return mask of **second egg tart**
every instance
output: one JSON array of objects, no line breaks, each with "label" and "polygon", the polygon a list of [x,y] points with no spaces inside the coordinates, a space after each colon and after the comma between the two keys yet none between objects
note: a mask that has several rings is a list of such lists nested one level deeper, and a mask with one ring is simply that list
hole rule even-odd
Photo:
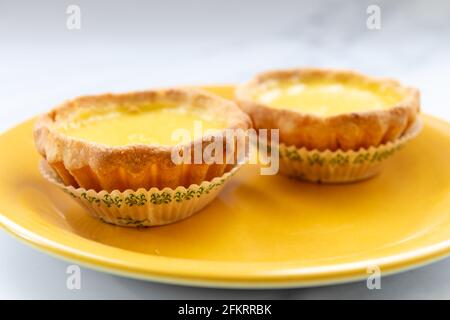
[{"label": "second egg tart", "polygon": [[[199,164],[190,163],[176,164],[171,159],[172,149],[181,142],[172,140],[172,133],[179,128],[193,132],[195,122],[201,123],[203,132],[209,129],[221,132],[227,129],[247,129],[251,127],[251,119],[232,102],[196,89],[180,88],[121,94],[111,94],[83,97],[64,103],[38,119],[34,132],[35,142],[38,151],[55,171],[66,185],[99,191],[103,189],[107,191],[157,187],[158,188],[187,186],[218,177],[230,169],[230,165],[217,163],[209,164],[203,162]],[[201,148],[205,148],[208,143],[200,141]],[[192,140],[184,143],[193,145],[196,141]]]},{"label": "second egg tart", "polygon": [[350,71],[307,68],[265,72],[256,76],[253,80],[239,87],[236,92],[236,99],[243,110],[249,114],[256,129],[280,129],[280,143],[310,150],[356,150],[386,143],[397,139],[412,126],[419,111],[419,91],[413,88],[403,86],[395,80],[374,78]]}]

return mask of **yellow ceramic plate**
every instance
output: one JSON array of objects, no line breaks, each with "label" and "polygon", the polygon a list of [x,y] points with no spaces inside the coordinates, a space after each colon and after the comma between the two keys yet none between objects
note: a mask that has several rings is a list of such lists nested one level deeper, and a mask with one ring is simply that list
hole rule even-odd
[{"label": "yellow ceramic plate", "polygon": [[[36,247],[69,260],[98,269],[118,274],[145,279],[172,283],[224,287],[282,287],[305,286],[355,280],[366,277],[368,266],[379,265],[383,274],[391,273],[421,265],[450,254],[450,124],[424,115],[425,128],[418,138],[409,144],[390,161],[384,171],[377,177],[360,183],[341,185],[321,185],[304,183],[279,176],[260,176],[258,168],[248,165],[240,171],[211,205],[191,218],[173,225],[144,229],[128,229],[105,224],[89,216],[67,195],[45,181],[38,173],[38,156],[33,148],[31,120],[0,136],[0,167],[2,172],[0,182],[0,222],[10,232]],[[232,94],[232,87],[209,88],[225,96]]]}]

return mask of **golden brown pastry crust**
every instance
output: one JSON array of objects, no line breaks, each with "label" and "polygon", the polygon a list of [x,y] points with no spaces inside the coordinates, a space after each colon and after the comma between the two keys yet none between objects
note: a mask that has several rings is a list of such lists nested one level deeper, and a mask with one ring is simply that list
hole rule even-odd
[{"label": "golden brown pastry crust", "polygon": [[[236,91],[236,99],[240,107],[249,114],[256,129],[265,129],[280,128],[280,143],[310,149],[327,150],[355,150],[385,143],[394,140],[399,137],[413,124],[420,109],[420,95],[417,89],[403,86],[397,81],[390,79],[378,79],[366,76],[352,71],[306,68],[302,69],[279,70],[266,72],[258,75],[252,80],[246,84],[239,86]],[[293,79],[319,79],[338,82],[345,81],[356,81],[365,85],[376,84],[386,89],[391,88],[400,92],[403,98],[400,102],[385,110],[349,113],[323,117],[291,110],[273,108],[252,100],[252,91],[258,86],[267,81],[274,80]]]},{"label": "golden brown pastry crust", "polygon": [[[180,88],[176,89],[166,89],[120,94],[110,94],[82,97],[66,102],[47,113],[39,117],[35,125],[34,137],[37,150],[60,176],[66,185],[70,185],[98,191],[104,190],[108,191],[156,187],[158,188],[183,186],[187,187],[192,184],[197,184],[221,175],[232,166],[225,164],[174,164],[171,158],[172,146],[160,146],[139,144],[116,147],[109,146],[67,136],[55,129],[56,124],[66,121],[70,121],[75,109],[81,108],[90,109],[122,107],[136,108],[136,106],[154,101],[186,102],[224,119],[227,123],[227,128],[248,130],[251,126],[251,121],[248,116],[237,107],[233,102],[208,93],[204,91],[191,88]],[[213,139],[201,142],[204,149]],[[191,141],[192,146],[200,141]],[[230,144],[235,141],[225,141]]]}]

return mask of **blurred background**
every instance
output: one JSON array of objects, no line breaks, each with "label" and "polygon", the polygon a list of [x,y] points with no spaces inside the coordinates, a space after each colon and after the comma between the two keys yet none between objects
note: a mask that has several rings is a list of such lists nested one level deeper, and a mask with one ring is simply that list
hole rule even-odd
[{"label": "blurred background", "polygon": [[[0,132],[54,106],[67,99],[86,94],[117,92],[183,84],[238,83],[265,69],[304,66],[332,67],[355,69],[375,76],[396,78],[422,90],[422,110],[450,121],[450,1],[428,0],[413,1],[363,0],[346,1],[254,0],[167,0],[163,1],[47,0],[36,1],[0,0]],[[264,292],[193,289],[144,283],[86,270],[84,275],[88,280],[84,292],[70,292],[65,289],[65,262],[53,259],[26,247],[1,232],[0,249],[4,258],[0,259],[0,298],[21,297],[148,298],[315,298],[319,297],[332,298],[450,298],[450,263],[448,259],[432,266],[388,278],[381,292],[369,292],[363,283],[304,290],[268,291]],[[374,4],[380,8],[380,29],[367,28],[367,7]],[[69,29],[67,7],[77,5],[81,12],[80,29]]]},{"label": "blurred background", "polygon": [[[397,78],[422,90],[423,110],[450,118],[446,104],[450,99],[448,87],[450,72],[450,2],[445,0],[396,1],[372,0],[339,1],[335,0],[308,1],[240,0],[176,0],[154,1],[57,0],[25,1],[0,0],[0,96],[3,106],[0,110],[0,130],[4,130],[17,122],[75,96],[94,93],[115,92],[181,84],[230,83],[244,82],[257,72],[267,69],[300,66],[318,66],[356,69],[377,76]],[[81,12],[81,29],[67,29],[68,5],[77,5]],[[380,29],[369,29],[366,23],[369,16],[366,10],[370,4],[379,6],[381,14]]]}]

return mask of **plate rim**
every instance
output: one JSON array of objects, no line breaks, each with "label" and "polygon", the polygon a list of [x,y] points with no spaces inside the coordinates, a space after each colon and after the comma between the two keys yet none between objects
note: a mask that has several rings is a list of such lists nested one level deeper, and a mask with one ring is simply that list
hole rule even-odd
[{"label": "plate rim", "polygon": [[[416,268],[445,258],[450,255],[450,238],[430,245],[375,259],[355,262],[336,264],[329,266],[320,267],[282,269],[284,265],[295,265],[295,262],[255,262],[201,261],[193,259],[154,256],[105,245],[58,228],[55,224],[51,226],[55,236],[62,231],[66,234],[67,239],[76,239],[91,245],[91,249],[100,248],[109,248],[109,251],[116,252],[120,251],[125,252],[127,257],[132,256],[148,262],[154,262],[160,268],[135,268],[125,259],[114,259],[110,256],[100,255],[93,250],[83,252],[79,244],[68,244],[65,238],[57,240],[48,235],[41,234],[19,219],[15,220],[0,212],[0,226],[10,234],[37,249],[53,256],[97,270],[131,278],[180,285],[221,288],[260,289],[293,288],[319,286],[350,282],[368,278],[367,267],[371,265],[379,265],[384,276]],[[450,124],[444,120],[428,115],[422,115],[429,122],[450,134]],[[2,133],[1,136],[31,121],[33,117]],[[181,261],[185,264],[190,264],[190,272],[178,267]],[[246,266],[246,273],[232,274],[239,267]],[[218,266],[227,266],[218,273],[212,271]],[[160,266],[169,266],[173,266],[163,273]],[[201,264],[209,265],[209,273],[202,268]],[[258,272],[254,272],[257,265]],[[197,265],[194,269],[192,264]],[[265,265],[266,269],[260,267]]]},{"label": "plate rim", "polygon": [[[158,275],[150,270],[143,272],[127,270],[126,262],[107,262],[104,256],[98,256],[89,258],[87,254],[76,254],[77,249],[54,241],[44,242],[39,242],[39,235],[9,220],[5,224],[4,215],[0,215],[0,224],[7,233],[24,243],[48,255],[98,271],[135,279],[177,285],[216,288],[243,289],[275,289],[313,287],[346,283],[367,279],[367,267],[373,265],[379,266],[383,277],[425,266],[444,259],[450,256],[450,239],[428,246],[413,250],[409,250],[402,253],[371,260],[363,260],[358,262],[346,263],[323,267],[330,270],[320,273],[322,277],[314,277],[310,280],[301,278],[298,273],[288,278],[284,274],[274,275],[270,279],[266,273],[261,273],[252,279],[242,275],[232,281],[221,273],[222,278],[212,275],[212,278],[205,278],[186,275],[182,276],[169,272],[165,275]],[[280,263],[274,262],[267,263],[263,262],[224,262],[200,261],[192,259],[159,257],[152,256],[150,260],[164,259],[171,263],[186,262],[198,264],[231,265],[239,266],[244,265],[250,266],[261,265],[277,266],[278,270]],[[303,273],[310,276],[316,276],[318,267],[312,267],[310,273]],[[129,252],[135,255],[150,257],[143,253]],[[94,242],[74,234],[72,235],[89,242]],[[113,247],[113,251],[130,251]],[[96,242],[94,246],[108,246]]]}]

